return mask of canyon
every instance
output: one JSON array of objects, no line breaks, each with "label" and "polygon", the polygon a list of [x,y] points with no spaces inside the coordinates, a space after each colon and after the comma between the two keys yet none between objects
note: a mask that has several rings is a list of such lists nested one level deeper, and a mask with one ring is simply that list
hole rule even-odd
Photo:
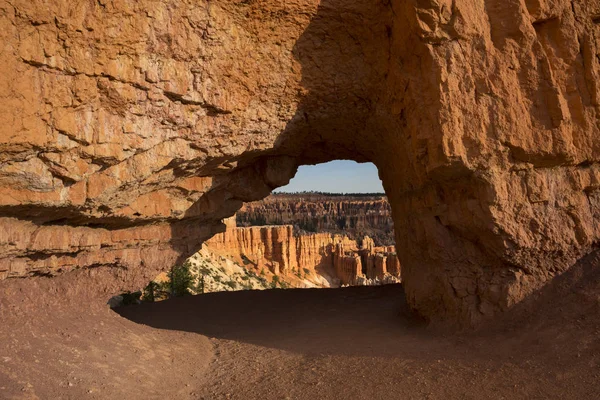
[{"label": "canyon", "polygon": [[376,247],[373,240],[367,236],[363,238],[360,244],[344,235],[327,233],[295,233],[293,225],[240,227],[236,227],[236,217],[232,217],[224,221],[227,227],[225,232],[216,235],[204,243],[201,252],[214,254],[212,258],[221,257],[234,260],[245,268],[263,276],[272,277],[276,276],[291,287],[333,287],[361,285],[369,285],[400,282],[401,270],[400,263],[393,246]]},{"label": "canyon", "polygon": [[183,295],[173,294],[172,278],[173,270],[183,268],[190,277],[183,292],[195,295],[225,291],[303,288],[335,288],[353,286],[375,286],[401,283],[401,264],[394,245],[385,245],[393,241],[393,223],[389,204],[384,194],[349,194],[304,192],[273,194],[262,200],[245,204],[236,215],[224,219],[225,232],[217,234],[203,243],[201,249],[179,265],[175,265],[157,276],[146,286],[114,296],[109,301],[110,308],[115,308],[132,303],[160,301]]},{"label": "canyon", "polygon": [[306,193],[279,193],[273,194],[260,201],[247,203],[236,213],[236,222],[240,226],[274,225],[293,224],[297,231],[343,233],[352,239],[359,239],[367,234],[380,246],[391,246],[395,244],[391,208],[386,196],[379,194],[354,194]]}]

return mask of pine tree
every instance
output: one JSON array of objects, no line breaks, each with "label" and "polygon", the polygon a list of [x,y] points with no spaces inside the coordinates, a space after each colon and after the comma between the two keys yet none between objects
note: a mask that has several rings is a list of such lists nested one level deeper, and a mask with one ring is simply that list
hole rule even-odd
[{"label": "pine tree", "polygon": [[159,290],[159,286],[156,282],[152,281],[144,288],[143,293],[142,300],[148,302],[152,302],[156,301],[156,297],[157,293]]},{"label": "pine tree", "polygon": [[180,266],[173,266],[170,271],[168,275],[169,281],[170,297],[178,297],[187,295],[192,294],[193,284],[194,279],[190,271],[191,265],[189,262],[187,262]]}]

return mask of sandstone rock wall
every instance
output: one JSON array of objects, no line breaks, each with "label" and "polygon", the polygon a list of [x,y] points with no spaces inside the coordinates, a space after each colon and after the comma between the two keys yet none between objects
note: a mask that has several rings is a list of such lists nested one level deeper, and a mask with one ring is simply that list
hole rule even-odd
[{"label": "sandstone rock wall", "polygon": [[[359,278],[382,281],[387,275],[400,279],[400,266],[394,247],[374,247],[372,239],[366,237],[360,250],[356,242],[343,235],[333,235],[329,233],[307,234],[296,234],[291,225],[250,227],[235,227],[235,217],[225,220],[227,230],[214,236],[205,243],[207,250],[232,257],[236,259],[240,258],[247,268],[259,271],[267,269],[274,275],[286,275],[301,274],[322,277],[332,285],[337,285],[338,280],[342,285],[357,285]],[[386,260],[390,260],[390,269],[386,269]],[[365,269],[363,265],[374,267]]]},{"label": "sandstone rock wall", "polygon": [[113,281],[102,283],[103,288],[128,289],[144,283],[149,276],[198,250],[202,241],[223,228],[219,220],[233,214],[246,201],[261,199],[288,181],[299,165],[340,158],[376,163],[392,209],[407,301],[427,319],[472,325],[512,306],[573,265],[600,243],[600,135],[598,122],[600,83],[600,0],[384,0],[204,1],[164,0],[131,2],[124,0],[28,2],[0,2],[0,224],[0,270],[1,278],[63,273],[73,268],[118,266]]},{"label": "sandstone rock wall", "polygon": [[[598,244],[600,236],[598,192],[600,141],[598,133],[598,107],[594,99],[597,85],[598,59],[589,55],[598,53],[598,1],[485,1],[433,2],[417,9],[410,19],[415,29],[412,33],[395,37],[419,39],[422,45],[398,57],[409,62],[421,61],[421,78],[404,80],[411,92],[432,93],[419,100],[415,95],[403,97],[407,135],[414,139],[406,151],[408,165],[423,165],[414,176],[419,188],[412,186],[413,179],[400,179],[382,169],[394,215],[404,215],[407,228],[397,233],[397,246],[402,255],[404,280],[410,302],[430,315],[443,315],[475,322],[511,306],[569,267]],[[423,105],[428,109],[428,118],[423,113],[406,111]],[[407,16],[412,9],[409,1],[403,9]],[[408,185],[399,191],[395,188],[403,182]],[[425,126],[417,122],[428,120]]]},{"label": "sandstone rock wall", "polygon": [[296,268],[301,269],[307,268],[312,273],[332,276],[333,256],[333,249],[336,242],[343,239],[339,236],[332,235],[328,233],[316,233],[318,234],[301,235],[296,237],[297,249],[296,253],[298,257]]},{"label": "sandstone rock wall", "polygon": [[[310,16],[295,12],[282,20],[277,16],[282,7],[252,9],[233,3],[106,1],[47,2],[43,7],[27,1],[0,2],[0,28],[2,72],[0,76],[0,213],[3,232],[23,231],[23,224],[28,226],[17,244],[9,234],[0,236],[0,245],[12,248],[0,256],[0,273],[4,276],[26,277],[39,273],[53,275],[75,266],[82,268],[104,265],[126,265],[132,280],[140,281],[197,250],[202,240],[223,229],[218,220],[233,213],[244,201],[264,197],[271,189],[287,182],[296,165],[291,159],[274,157],[249,166],[239,158],[244,152],[268,148],[293,114],[298,65],[288,53]],[[119,235],[123,228],[131,238],[155,230],[152,247],[157,256],[149,263],[134,255],[128,263],[120,262],[114,251],[133,253],[146,246],[143,241],[123,245],[117,240],[91,239],[95,248],[65,237],[80,227],[88,227],[94,237]],[[253,21],[261,21],[287,34],[264,41]],[[66,242],[56,249],[52,240],[35,233],[41,227],[42,233],[54,226]],[[268,93],[289,100],[262,104]],[[248,75],[249,70],[262,79],[258,81]]]},{"label": "sandstone rock wall", "polygon": [[[225,232],[216,235],[206,242],[211,249],[225,254],[242,255],[256,267],[260,269],[268,267],[275,274],[286,274],[293,269],[297,268],[298,262],[297,251],[309,257],[302,258],[308,265],[315,261],[317,255],[312,252],[313,250],[317,253],[321,246],[328,244],[333,239],[325,236],[316,238],[319,244],[315,247],[307,246],[301,241],[297,242],[292,226],[272,226],[235,228],[235,216],[227,222],[228,228]],[[277,265],[277,271],[273,270],[273,265]]]},{"label": "sandstone rock wall", "polygon": [[146,226],[110,230],[101,228],[47,225],[39,226],[32,222],[11,218],[0,219],[0,279],[42,276],[54,276],[81,268],[97,268],[104,267],[116,270],[134,271],[133,277],[127,277],[120,287],[127,287],[132,284],[131,279],[139,280],[152,278],[154,268],[149,270],[143,267],[163,264],[167,260],[173,262],[180,258],[182,252],[188,252],[188,240],[193,237],[209,237],[215,232],[210,225],[189,224]]},{"label": "sandstone rock wall", "polygon": [[337,245],[333,254],[333,263],[337,279],[339,279],[342,285],[356,285],[357,279],[364,276],[362,266],[361,257],[356,253],[352,252],[348,254],[344,251],[342,245]]}]

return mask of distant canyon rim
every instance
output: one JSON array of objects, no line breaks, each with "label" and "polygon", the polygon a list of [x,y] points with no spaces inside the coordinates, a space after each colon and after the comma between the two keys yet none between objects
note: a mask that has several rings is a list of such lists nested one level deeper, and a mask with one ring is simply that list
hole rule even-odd
[{"label": "distant canyon rim", "polygon": [[162,271],[196,253],[204,241],[225,230],[222,220],[233,215],[246,202],[261,199],[290,181],[298,167],[342,158],[376,164],[390,203],[407,302],[412,309],[431,322],[459,327],[477,326],[515,306],[596,249],[600,241],[600,0],[400,0],[126,1],[68,2],[53,0],[40,4],[20,0],[0,3],[0,60],[0,288],[5,301],[27,280],[32,288],[46,285],[45,277],[52,277],[53,284],[102,302],[111,294],[138,288]]}]

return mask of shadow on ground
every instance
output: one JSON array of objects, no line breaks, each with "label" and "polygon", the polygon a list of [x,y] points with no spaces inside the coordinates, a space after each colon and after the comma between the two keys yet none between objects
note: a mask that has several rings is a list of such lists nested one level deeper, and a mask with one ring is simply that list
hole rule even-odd
[{"label": "shadow on ground", "polygon": [[553,362],[560,358],[577,356],[584,347],[591,355],[600,350],[600,274],[600,251],[596,251],[583,259],[567,272],[511,310],[477,331],[445,334],[429,329],[412,315],[406,302],[402,285],[332,289],[300,289],[224,292],[178,298],[160,302],[118,308],[115,312],[134,322],[161,329],[191,332],[214,338],[235,341],[307,355],[337,355],[435,360],[441,357],[482,359],[519,357],[548,358]]},{"label": "shadow on ground", "polygon": [[378,287],[355,287],[336,289],[301,289],[223,292],[180,298],[154,303],[147,303],[137,306],[121,307],[115,310],[122,316],[136,322],[157,328],[193,332],[215,338],[239,341],[304,354],[337,354],[386,357],[404,355],[415,350],[411,343],[423,340],[424,335],[432,335],[425,328],[423,323],[412,316],[404,298],[404,292],[401,285],[390,285]]}]

